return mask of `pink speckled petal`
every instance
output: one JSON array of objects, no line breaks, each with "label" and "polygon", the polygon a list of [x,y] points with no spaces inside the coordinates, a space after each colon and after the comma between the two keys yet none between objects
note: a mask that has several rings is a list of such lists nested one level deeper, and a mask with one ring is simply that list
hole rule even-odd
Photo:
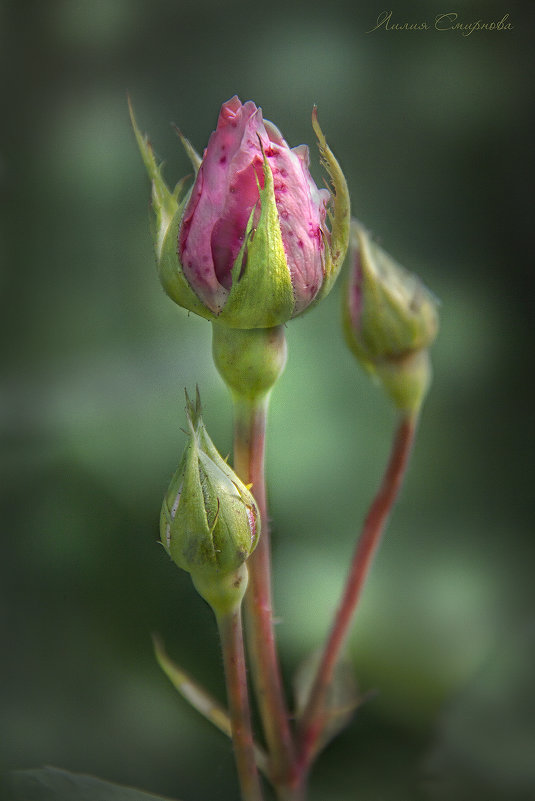
[{"label": "pink speckled petal", "polygon": [[186,278],[202,301],[216,314],[223,308],[231,285],[231,269],[241,246],[246,225],[251,209],[258,200],[258,193],[251,162],[256,155],[259,159],[258,129],[264,133],[261,112],[250,100],[242,106],[238,98],[234,97],[222,106],[217,127],[210,137],[191,197],[184,214],[179,239],[179,255]]},{"label": "pink speckled petal", "polygon": [[274,143],[278,144],[284,147],[288,147],[288,146],[281,133],[277,127],[269,120],[264,120],[264,124],[266,132],[270,141]]},{"label": "pink speckled petal", "polygon": [[274,178],[275,195],[279,216],[282,238],[292,279],[295,301],[294,314],[298,314],[310,304],[320,288],[323,278],[323,238],[321,232],[325,222],[326,203],[329,196],[328,192],[322,195],[313,182],[308,171],[308,147],[300,146],[292,150],[280,148],[277,154],[269,159]]},{"label": "pink speckled petal", "polygon": [[263,120],[261,111],[251,100],[242,105],[238,97],[234,96],[222,106],[216,129],[211,136],[181,223],[178,245],[179,256],[185,276],[200,299],[216,314],[223,309],[232,285],[232,268],[242,246],[248,220],[252,210],[256,209],[253,224],[258,220],[260,210],[258,186],[264,184],[262,148],[273,175],[275,199],[284,249],[292,281],[295,303],[294,314],[301,312],[314,299],[323,281],[323,234],[328,235],[325,225],[326,206],[330,196],[328,190],[318,190],[309,173],[309,152],[306,144],[290,150],[281,133],[271,122]]}]

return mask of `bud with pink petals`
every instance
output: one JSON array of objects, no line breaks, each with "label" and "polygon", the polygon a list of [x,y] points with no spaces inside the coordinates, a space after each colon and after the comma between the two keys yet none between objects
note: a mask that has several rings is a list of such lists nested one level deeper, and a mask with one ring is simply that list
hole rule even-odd
[{"label": "bud with pink petals", "polygon": [[[267,328],[282,324],[303,312],[329,291],[342,265],[349,239],[349,199],[345,179],[321,132],[314,112],[313,125],[318,138],[322,161],[331,178],[333,192],[317,188],[310,174],[308,147],[302,146],[291,149],[275,126],[262,118],[262,111],[250,100],[244,104],[236,96],[222,105],[217,126],[201,160],[187,141],[183,140],[196,172],[195,182],[189,194],[184,195],[182,181],[173,193],[166,187],[147,139],[142,137],[133,119],[139,146],[153,184],[153,207],[156,217],[155,243],[160,277],[166,293],[178,304],[207,318],[238,329]],[[331,228],[326,225],[328,206],[332,201]]]}]

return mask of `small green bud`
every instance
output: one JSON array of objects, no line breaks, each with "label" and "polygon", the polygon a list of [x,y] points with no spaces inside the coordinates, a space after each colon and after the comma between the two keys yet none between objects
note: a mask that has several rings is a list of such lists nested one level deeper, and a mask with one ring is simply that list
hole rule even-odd
[{"label": "small green bud", "polygon": [[419,409],[430,383],[430,365],[427,351],[434,340],[438,330],[437,302],[419,279],[395,262],[384,250],[371,240],[368,233],[357,221],[353,220],[351,230],[350,275],[344,300],[344,331],[348,345],[364,368],[379,379],[395,404],[405,412],[414,412]]},{"label": "small green bud", "polygon": [[202,420],[199,393],[194,405],[187,396],[187,413],[189,432],[189,441],[163,502],[160,523],[161,540],[166,550],[177,565],[190,573],[197,589],[218,614],[228,611],[241,601],[247,585],[247,571],[244,563],[255,548],[260,530],[260,516],[252,494],[218,452],[208,434]]}]

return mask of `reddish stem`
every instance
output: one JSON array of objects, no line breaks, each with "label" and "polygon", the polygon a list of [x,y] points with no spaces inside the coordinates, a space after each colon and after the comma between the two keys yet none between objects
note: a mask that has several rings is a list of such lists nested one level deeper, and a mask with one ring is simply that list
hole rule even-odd
[{"label": "reddish stem", "polygon": [[342,648],[347,637],[352,619],[374,556],[380,542],[381,536],[401,485],[414,439],[416,424],[416,416],[407,416],[402,419],[397,431],[387,468],[382,483],[365,520],[361,536],[358,541],[344,591],[325,646],[308,702],[301,720],[299,732],[300,740],[299,766],[303,782],[315,755],[324,724],[326,695]]},{"label": "reddish stem", "polygon": [[262,721],[271,759],[271,775],[275,786],[292,786],[295,775],[294,767],[295,751],[284,694],[273,628],[271,578],[270,534],[268,521],[264,472],[265,431],[268,396],[258,401],[248,401],[235,397],[235,423],[234,468],[244,483],[250,483],[261,515],[261,533],[257,547],[247,563],[249,572],[249,584],[245,599],[247,645],[252,665],[252,674]]},{"label": "reddish stem", "polygon": [[234,610],[224,614],[216,615],[221,639],[230,716],[233,745],[243,801],[262,801],[263,796],[256,764],[247,687],[245,658],[243,640],[240,605]]}]

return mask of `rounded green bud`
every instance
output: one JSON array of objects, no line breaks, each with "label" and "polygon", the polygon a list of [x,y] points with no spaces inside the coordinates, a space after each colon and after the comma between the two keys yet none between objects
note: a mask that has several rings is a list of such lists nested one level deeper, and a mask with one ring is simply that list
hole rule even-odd
[{"label": "rounded green bud", "polygon": [[368,232],[354,219],[351,227],[350,274],[344,298],[344,331],[348,345],[364,368],[379,379],[394,403],[405,412],[418,411],[428,388],[431,375],[427,350],[435,339],[438,329],[437,302],[418,277],[410,273],[393,260],[382,248],[372,241]]},{"label": "rounded green bud", "polygon": [[260,517],[256,503],[251,493],[217,451],[203,424],[198,393],[194,405],[187,397],[187,409],[189,441],[179,466],[172,479],[162,506],[160,525],[161,540],[166,550],[177,565],[191,574],[194,583],[199,592],[218,613],[228,611],[241,601],[247,585],[247,572],[243,565],[256,546],[260,530]]},{"label": "rounded green bud", "polygon": [[268,394],[284,370],[287,357],[287,348],[284,327],[280,326],[264,329],[232,329],[220,324],[213,323],[212,349],[215,366],[234,396],[251,401],[260,399]]}]

